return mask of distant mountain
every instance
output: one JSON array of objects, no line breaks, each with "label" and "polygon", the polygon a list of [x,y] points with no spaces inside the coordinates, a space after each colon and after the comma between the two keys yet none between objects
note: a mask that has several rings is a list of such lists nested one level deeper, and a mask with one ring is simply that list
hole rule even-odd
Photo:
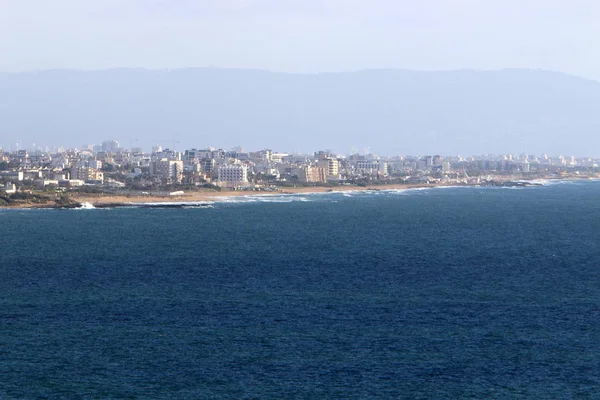
[{"label": "distant mountain", "polygon": [[470,154],[513,152],[589,155],[600,155],[600,83],[560,73],[538,70],[527,70],[423,72],[402,70],[369,70],[347,73],[327,73],[310,75],[277,73],[263,71],[201,68],[174,70],[119,69],[87,72],[68,70],[47,71],[34,73],[0,74],[0,146],[7,148],[16,141],[27,147],[31,144],[77,146],[109,139],[119,140],[127,147],[131,144],[148,148],[157,142],[170,148],[177,139],[176,149],[211,146],[227,148],[239,145],[251,150],[268,147],[276,150],[307,152],[322,149],[347,152],[352,148],[362,149],[368,147],[381,154]]}]

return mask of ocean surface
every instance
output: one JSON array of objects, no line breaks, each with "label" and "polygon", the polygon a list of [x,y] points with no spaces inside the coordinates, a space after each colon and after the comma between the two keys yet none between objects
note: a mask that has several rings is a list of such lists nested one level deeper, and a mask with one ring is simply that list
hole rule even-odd
[{"label": "ocean surface", "polygon": [[600,387],[600,182],[580,181],[525,188],[452,188],[354,193],[225,198],[208,207],[59,210],[0,210],[0,399],[599,399]]}]

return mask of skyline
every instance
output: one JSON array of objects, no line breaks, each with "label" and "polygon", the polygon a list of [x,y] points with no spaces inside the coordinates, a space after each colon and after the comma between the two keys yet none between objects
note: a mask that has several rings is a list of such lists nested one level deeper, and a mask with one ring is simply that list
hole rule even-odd
[{"label": "skyline", "polygon": [[[600,169],[600,159],[542,155],[486,155],[471,157],[433,155],[381,157],[375,154],[358,154],[340,155],[327,150],[304,154],[294,154],[266,149],[248,152],[240,148],[228,151],[221,149],[187,149],[183,151],[156,146],[150,153],[137,148],[122,148],[116,140],[106,140],[99,146],[92,146],[82,149],[59,150],[55,152],[30,152],[23,150],[7,153],[0,151],[0,183],[4,183],[4,191],[12,195],[32,182],[37,188],[63,191],[88,186],[116,189],[133,189],[138,191],[157,190],[159,185],[182,185],[189,189],[214,189],[213,185],[229,188],[246,188],[243,190],[280,190],[279,186],[312,185],[355,185],[365,188],[367,184],[430,184],[483,185],[520,187],[530,185],[517,178],[535,179],[597,177]],[[180,186],[176,192],[169,192],[169,196],[185,194]],[[3,198],[5,203],[11,203],[11,198]]]},{"label": "skyline", "polygon": [[[117,139],[109,139],[79,146],[65,146],[56,144],[43,146],[33,143],[29,146],[23,143],[15,142],[4,147],[0,142],[0,154],[16,154],[20,151],[25,151],[32,154],[55,154],[71,152],[107,152],[112,154],[125,153],[135,153],[148,154],[159,153],[164,151],[184,154],[189,151],[220,151],[234,153],[257,153],[268,151],[279,154],[311,156],[321,153],[333,154],[337,157],[366,156],[374,156],[386,159],[398,157],[420,157],[435,156],[471,159],[504,157],[513,158],[521,158],[525,157],[534,158],[555,158],[600,159],[600,155],[575,155],[563,152],[556,153],[516,152],[508,152],[468,153],[450,154],[442,151],[425,153],[405,153],[387,154],[374,151],[369,147],[359,149],[351,148],[347,151],[335,151],[331,149],[315,147],[313,151],[300,152],[266,146],[247,147],[242,145],[229,148],[222,146],[194,146],[190,147],[180,146],[178,139],[165,143],[156,143],[151,149],[136,145],[136,142],[124,143]],[[108,145],[112,150],[104,150]]]}]

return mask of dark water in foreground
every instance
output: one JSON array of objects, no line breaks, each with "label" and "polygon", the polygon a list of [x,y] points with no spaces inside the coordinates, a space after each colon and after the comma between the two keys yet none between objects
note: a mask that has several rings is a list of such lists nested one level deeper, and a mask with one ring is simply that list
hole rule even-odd
[{"label": "dark water in foreground", "polygon": [[213,208],[34,211],[0,210],[0,398],[323,399],[384,399],[600,398],[600,183],[584,182],[514,190],[461,188],[392,193],[338,194],[280,197],[215,204]]}]

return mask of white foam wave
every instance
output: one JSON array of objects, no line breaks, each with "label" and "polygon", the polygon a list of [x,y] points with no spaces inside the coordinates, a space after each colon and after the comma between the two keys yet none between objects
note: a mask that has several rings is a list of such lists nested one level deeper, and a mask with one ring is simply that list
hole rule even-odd
[{"label": "white foam wave", "polygon": [[578,183],[590,181],[586,179],[557,179],[540,179],[524,180],[520,180],[516,182],[521,182],[531,184],[546,186],[560,185],[569,184],[578,184]]},{"label": "white foam wave", "polygon": [[213,197],[215,198],[213,199],[215,203],[245,203],[256,202],[259,200],[255,199],[254,199],[250,196],[221,196],[217,197]]},{"label": "white foam wave", "polygon": [[203,204],[201,205],[186,205],[182,206],[182,208],[187,209],[196,209],[200,208],[205,209],[210,209],[215,207],[213,205],[209,205]]},{"label": "white foam wave", "polygon": [[214,198],[215,202],[220,203],[279,203],[302,202],[307,202],[312,201],[305,196],[300,196],[296,194],[285,194],[283,195],[259,195],[237,196],[230,196],[216,197]]},{"label": "white foam wave", "polygon": [[96,209],[96,207],[92,204],[88,202],[85,202],[81,203],[80,207],[74,208],[77,210],[87,210]]},{"label": "white foam wave", "polygon": [[523,182],[525,183],[543,185],[541,186],[546,186],[550,185],[554,183],[553,180],[545,179],[535,179],[531,180],[521,180],[518,182]]},{"label": "white foam wave", "polygon": [[158,207],[156,208],[165,207],[180,207],[193,208],[191,207],[198,208],[208,208],[213,207],[209,203],[204,201],[202,202],[197,202],[191,201],[193,202],[146,202],[136,203],[134,202],[126,203],[125,202],[126,206],[135,207]]}]

